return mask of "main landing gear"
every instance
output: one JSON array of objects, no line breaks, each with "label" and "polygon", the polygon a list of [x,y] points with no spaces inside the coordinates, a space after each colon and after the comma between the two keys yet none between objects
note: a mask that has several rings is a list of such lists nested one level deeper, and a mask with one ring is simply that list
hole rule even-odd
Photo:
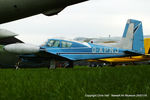
[{"label": "main landing gear", "polygon": [[53,59],[51,60],[50,61],[49,69],[55,69],[56,67],[56,60]]},{"label": "main landing gear", "polygon": [[73,68],[74,66],[74,62],[72,61],[57,61],[54,59],[50,61],[49,69],[62,68]]},{"label": "main landing gear", "polygon": [[15,65],[15,69],[18,70],[19,68],[19,66],[22,61],[22,59],[20,57],[18,61]]},{"label": "main landing gear", "polygon": [[72,61],[68,61],[68,66],[65,67],[68,68],[73,68],[74,66],[74,62]]}]

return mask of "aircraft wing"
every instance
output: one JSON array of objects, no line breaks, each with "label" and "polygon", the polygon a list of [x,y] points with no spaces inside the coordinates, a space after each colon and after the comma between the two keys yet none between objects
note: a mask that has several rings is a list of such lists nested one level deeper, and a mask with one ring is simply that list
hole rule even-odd
[{"label": "aircraft wing", "polygon": [[19,34],[16,34],[7,30],[3,29],[0,29],[0,45],[5,45],[15,43],[22,43],[24,42],[18,39],[14,37],[18,35]]},{"label": "aircraft wing", "polygon": [[10,38],[6,38],[0,39],[0,45],[6,45],[14,43],[22,43],[24,42],[14,37],[8,37]]},{"label": "aircraft wing", "polygon": [[41,49],[40,47],[40,52],[36,54],[38,57],[46,58],[50,59],[54,59],[67,60],[71,60],[71,59],[64,57],[60,55],[58,54],[60,53],[56,53],[50,52],[49,51],[45,49]]},{"label": "aircraft wing", "polygon": [[69,6],[75,4],[86,1],[88,0],[20,0],[22,1],[18,0],[13,0],[13,2],[9,0],[0,0],[0,24],[16,20],[27,17],[35,15],[42,13],[48,16],[49,16],[57,14],[64,9],[64,8]]},{"label": "aircraft wing", "polygon": [[64,61],[68,60],[69,62],[70,59],[60,56],[61,55],[51,53],[44,50],[39,50],[41,51],[32,55],[28,54],[30,55],[20,55],[20,59],[21,58],[25,59],[23,60],[36,61],[49,60],[53,59],[62,60],[60,61],[66,60]]}]

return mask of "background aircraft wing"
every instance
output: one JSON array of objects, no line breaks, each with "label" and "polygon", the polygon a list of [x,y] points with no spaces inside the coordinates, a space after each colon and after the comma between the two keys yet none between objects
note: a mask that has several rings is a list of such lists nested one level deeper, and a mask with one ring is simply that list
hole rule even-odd
[{"label": "background aircraft wing", "polygon": [[16,34],[10,31],[4,29],[0,29],[0,45],[5,45],[15,43],[22,43],[24,42],[20,40],[15,37],[16,36],[19,34]]},{"label": "background aircraft wing", "polygon": [[6,45],[14,43],[22,43],[24,42],[14,37],[10,37],[6,38],[0,39],[0,45]]}]

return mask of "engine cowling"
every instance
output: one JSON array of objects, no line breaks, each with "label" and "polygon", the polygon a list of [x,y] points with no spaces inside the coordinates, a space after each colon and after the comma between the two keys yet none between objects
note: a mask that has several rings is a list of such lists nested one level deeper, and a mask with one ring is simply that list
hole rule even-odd
[{"label": "engine cowling", "polygon": [[38,46],[33,45],[29,44],[21,43],[14,43],[16,44],[11,44],[4,46],[4,50],[10,53],[19,54],[31,54],[38,53],[40,49],[40,47]]}]

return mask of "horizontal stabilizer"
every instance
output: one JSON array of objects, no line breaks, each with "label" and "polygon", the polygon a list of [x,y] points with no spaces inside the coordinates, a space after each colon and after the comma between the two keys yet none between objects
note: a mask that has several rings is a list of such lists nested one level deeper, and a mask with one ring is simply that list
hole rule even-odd
[{"label": "horizontal stabilizer", "polygon": [[125,54],[133,56],[143,55],[143,54],[130,51],[124,51]]}]

